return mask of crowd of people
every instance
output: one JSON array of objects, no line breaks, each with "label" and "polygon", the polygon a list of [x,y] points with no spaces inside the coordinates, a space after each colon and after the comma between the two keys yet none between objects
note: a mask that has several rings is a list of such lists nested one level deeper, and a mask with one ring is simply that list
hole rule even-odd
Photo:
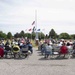
[{"label": "crowd of people", "polygon": [[[20,56],[23,55],[26,57],[30,54],[34,53],[33,52],[33,47],[31,41],[28,39],[21,38],[17,39],[13,39],[12,41],[7,40],[5,42],[4,40],[0,40],[0,58],[7,58],[9,54],[12,58],[13,56],[15,59],[18,54],[18,57],[22,57]],[[49,55],[54,55],[55,51],[58,56],[59,54],[59,58],[63,53],[63,57],[65,57],[66,54],[72,55],[72,57],[75,57],[75,41],[69,40],[64,40],[60,39],[62,40],[48,40],[40,41],[38,47],[39,51],[40,49],[42,56],[43,54],[46,59],[47,57],[48,59]]]},{"label": "crowd of people", "polygon": [[5,58],[3,57],[7,58],[8,54],[9,54],[15,58],[17,54],[19,57],[24,54],[26,58],[28,55],[28,54],[32,54],[33,52],[33,47],[31,41],[28,39],[20,38],[18,39],[13,39],[12,41],[8,40],[4,41],[5,40],[0,40],[0,58]]},{"label": "crowd of people", "polygon": [[58,56],[59,58],[61,54],[62,56],[63,54],[64,59],[66,54],[72,55],[72,57],[75,57],[75,42],[71,40],[63,40],[65,39],[61,40],[63,39],[59,40],[55,41],[57,40],[50,41],[52,40],[45,40],[44,42],[40,41],[38,49],[41,51],[42,55],[44,55],[46,59],[47,58],[48,58],[49,55],[54,55],[55,51]]}]

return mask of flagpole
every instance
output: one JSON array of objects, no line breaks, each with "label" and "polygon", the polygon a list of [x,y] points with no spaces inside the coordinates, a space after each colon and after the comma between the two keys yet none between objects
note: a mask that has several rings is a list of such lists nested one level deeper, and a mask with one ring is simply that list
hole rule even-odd
[{"label": "flagpole", "polygon": [[37,31],[37,10],[35,10],[35,23],[36,33]]},{"label": "flagpole", "polygon": [[38,37],[37,26],[37,10],[35,10],[35,22],[36,34],[35,41],[36,39],[36,43],[38,46]]},{"label": "flagpole", "polygon": [[36,38],[38,41],[38,37],[37,26],[37,10],[35,10],[35,20],[36,32]]}]

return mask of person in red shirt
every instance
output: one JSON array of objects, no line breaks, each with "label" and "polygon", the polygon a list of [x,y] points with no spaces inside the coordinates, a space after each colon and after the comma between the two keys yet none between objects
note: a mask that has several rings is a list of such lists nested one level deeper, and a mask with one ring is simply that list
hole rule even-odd
[{"label": "person in red shirt", "polygon": [[0,57],[2,58],[4,55],[4,50],[1,46],[0,48]]},{"label": "person in red shirt", "polygon": [[62,54],[64,54],[63,58],[64,57],[66,56],[64,55],[68,53],[68,49],[66,45],[65,44],[64,42],[60,48],[59,55],[60,56]]}]

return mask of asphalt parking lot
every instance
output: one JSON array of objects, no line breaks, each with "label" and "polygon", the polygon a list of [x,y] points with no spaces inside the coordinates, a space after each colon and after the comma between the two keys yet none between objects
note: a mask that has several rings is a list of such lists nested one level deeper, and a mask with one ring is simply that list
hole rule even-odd
[{"label": "asphalt parking lot", "polygon": [[63,59],[59,60],[53,59],[55,60],[48,59],[44,59],[44,56],[40,55],[40,52],[36,49],[38,48],[34,48],[34,50],[33,54],[28,57],[25,59],[0,59],[0,75],[75,75],[75,66],[74,68],[75,64],[75,59]]}]

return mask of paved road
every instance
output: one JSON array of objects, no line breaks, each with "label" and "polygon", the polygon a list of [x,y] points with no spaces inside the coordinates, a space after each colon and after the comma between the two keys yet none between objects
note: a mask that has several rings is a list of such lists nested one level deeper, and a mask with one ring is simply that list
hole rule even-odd
[{"label": "paved road", "polygon": [[0,59],[0,75],[75,75],[75,59],[69,59],[55,60],[57,59],[51,60],[52,59],[45,60],[43,56],[40,55],[39,50],[38,52],[36,48],[34,48],[34,53],[32,55],[25,59]]}]

